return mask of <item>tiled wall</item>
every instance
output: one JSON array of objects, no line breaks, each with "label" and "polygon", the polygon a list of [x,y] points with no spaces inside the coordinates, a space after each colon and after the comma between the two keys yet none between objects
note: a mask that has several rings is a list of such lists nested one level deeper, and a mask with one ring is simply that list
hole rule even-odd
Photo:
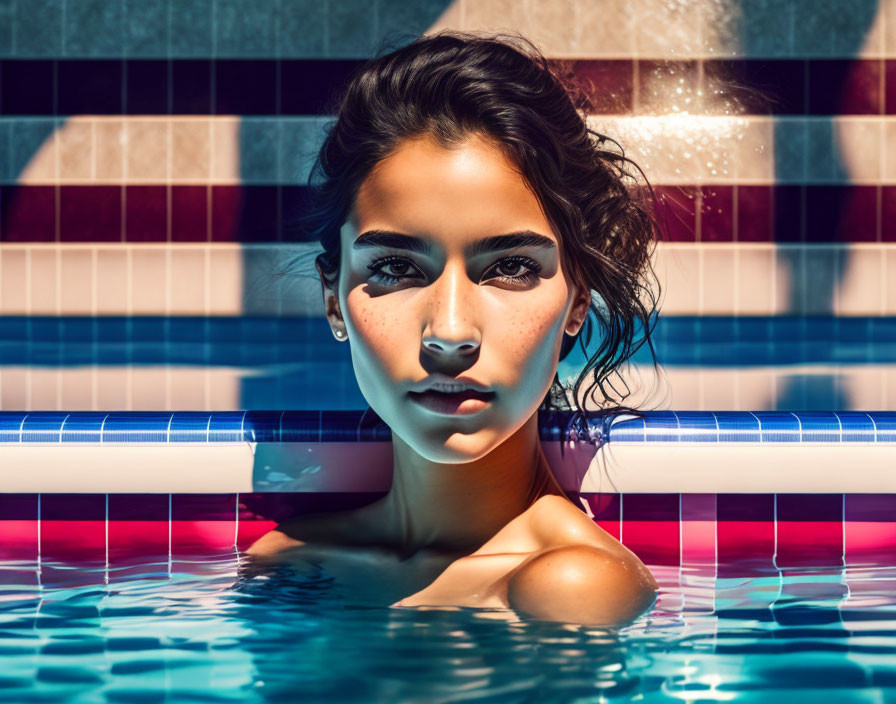
[{"label": "tiled wall", "polygon": [[[665,370],[659,381],[644,368],[632,372],[642,403],[679,408],[888,408],[896,401],[896,164],[896,1],[738,0],[434,0],[430,1],[180,0],[157,2],[66,0],[5,0],[0,10],[0,408],[125,408],[362,407],[348,356],[331,341],[321,316],[318,284],[309,276],[280,277],[282,265],[304,252],[305,275],[316,244],[296,242],[289,224],[305,205],[304,182],[340,88],[352,70],[385,39],[399,44],[425,31],[447,28],[521,31],[551,57],[572,60],[572,70],[594,88],[593,128],[619,139],[656,185],[666,237],[655,258],[664,299],[657,346]],[[575,375],[573,359],[560,372]]]}]

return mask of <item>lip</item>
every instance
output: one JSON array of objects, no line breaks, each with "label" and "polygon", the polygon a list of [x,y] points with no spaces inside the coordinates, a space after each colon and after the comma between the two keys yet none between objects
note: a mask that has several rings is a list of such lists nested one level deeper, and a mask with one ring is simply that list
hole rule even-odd
[{"label": "lip", "polygon": [[432,390],[440,391],[448,393],[455,393],[470,390],[476,391],[482,393],[493,393],[493,390],[470,377],[461,376],[457,377],[453,377],[439,373],[434,373],[424,379],[413,384],[409,389],[412,392],[422,393]]},{"label": "lip", "polygon": [[420,392],[412,391],[407,394],[414,402],[432,412],[444,415],[471,415],[485,410],[491,403],[495,395],[494,391],[483,392],[470,389],[465,391],[450,393],[431,390]]}]

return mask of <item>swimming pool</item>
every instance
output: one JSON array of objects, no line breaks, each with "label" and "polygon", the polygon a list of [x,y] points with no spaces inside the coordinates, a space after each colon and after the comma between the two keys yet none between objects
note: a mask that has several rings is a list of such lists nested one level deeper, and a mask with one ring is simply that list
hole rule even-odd
[{"label": "swimming pool", "polygon": [[[596,520],[649,563],[661,586],[658,600],[648,613],[618,632],[578,625],[534,621],[502,610],[393,608],[375,593],[350,593],[313,559],[274,569],[255,566],[240,550],[290,512],[362,505],[388,489],[388,475],[375,470],[359,485],[359,474],[339,467],[360,454],[376,469],[378,453],[388,449],[388,430],[355,412],[159,413],[0,413],[0,454],[6,467],[0,497],[0,681],[5,701],[369,701],[711,701],[807,700],[828,693],[839,701],[887,701],[896,689],[896,527],[889,453],[875,460],[874,449],[892,452],[896,438],[896,413],[653,413],[589,430],[606,441],[598,452],[581,443],[559,455],[566,416],[546,416],[540,430],[547,454],[559,457],[558,477],[565,486],[584,480],[582,498]],[[788,447],[810,460],[790,472],[802,475],[802,493],[765,492],[763,482],[787,483],[780,466],[769,476],[740,474],[736,459],[757,451],[789,460]],[[650,466],[653,451],[667,458],[665,470],[698,492],[641,493],[635,476]],[[48,493],[38,486],[53,471],[81,476],[87,493]],[[816,459],[844,451],[869,460],[840,473],[835,486]],[[215,453],[216,463],[196,464],[192,484],[184,483],[183,452]],[[114,457],[115,477],[83,470]],[[693,460],[702,454],[717,470],[708,477]],[[58,452],[74,458],[60,468]],[[594,486],[610,476],[616,485]]]}]

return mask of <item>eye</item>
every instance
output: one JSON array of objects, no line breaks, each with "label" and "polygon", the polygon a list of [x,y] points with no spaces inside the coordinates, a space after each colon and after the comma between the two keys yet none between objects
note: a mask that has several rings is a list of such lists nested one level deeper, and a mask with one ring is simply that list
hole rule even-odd
[{"label": "eye", "polygon": [[504,258],[498,261],[489,271],[493,271],[499,275],[494,277],[499,281],[513,285],[529,285],[535,282],[541,270],[541,265],[536,261],[528,257],[522,256],[513,256]]},{"label": "eye", "polygon": [[422,278],[422,276],[408,276],[409,272],[415,271],[419,272],[419,269],[407,258],[396,256],[388,256],[374,261],[367,266],[373,272],[370,278],[373,282],[385,285],[394,285],[405,279]]}]

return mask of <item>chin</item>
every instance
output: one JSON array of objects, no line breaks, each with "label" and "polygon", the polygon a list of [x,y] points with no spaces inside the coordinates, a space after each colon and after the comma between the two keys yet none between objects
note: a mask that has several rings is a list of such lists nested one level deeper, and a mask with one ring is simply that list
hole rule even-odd
[{"label": "chin", "polygon": [[442,427],[425,431],[418,427],[408,428],[406,432],[393,431],[400,435],[403,441],[422,457],[428,461],[446,464],[462,464],[476,461],[491,452],[513,433],[502,433],[496,428],[487,426],[468,432],[461,428]]}]

